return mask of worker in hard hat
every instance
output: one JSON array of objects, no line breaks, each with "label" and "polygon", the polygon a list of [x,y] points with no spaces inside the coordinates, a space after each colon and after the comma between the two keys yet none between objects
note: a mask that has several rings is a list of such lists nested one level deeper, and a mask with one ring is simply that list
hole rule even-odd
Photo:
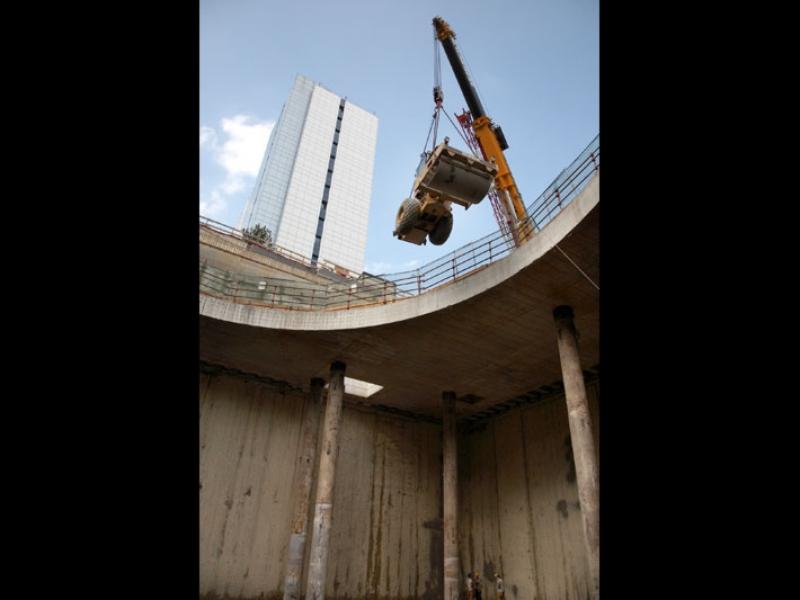
[{"label": "worker in hard hat", "polygon": [[472,572],[468,572],[466,579],[466,600],[474,600],[473,597],[474,585]]}]

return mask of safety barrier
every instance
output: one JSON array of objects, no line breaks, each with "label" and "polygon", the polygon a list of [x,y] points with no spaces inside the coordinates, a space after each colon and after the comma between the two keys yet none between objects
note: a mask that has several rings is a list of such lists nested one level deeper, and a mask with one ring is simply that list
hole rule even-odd
[{"label": "safety barrier", "polygon": [[[466,277],[507,256],[514,250],[513,239],[499,231],[481,238],[419,268],[399,273],[376,275],[364,274],[335,283],[325,284],[233,274],[202,263],[200,267],[200,289],[202,293],[226,298],[239,303],[302,310],[338,310],[373,304],[384,304],[415,296]],[[594,175],[600,171],[599,134],[528,208],[528,224],[535,231],[539,231],[552,221],[555,216],[576,197]],[[200,225],[223,232],[300,263],[311,269],[319,269],[320,265],[314,264],[307,258],[275,245],[263,245],[247,239],[241,231],[201,216]],[[329,269],[342,271],[334,265],[323,265]]]}]

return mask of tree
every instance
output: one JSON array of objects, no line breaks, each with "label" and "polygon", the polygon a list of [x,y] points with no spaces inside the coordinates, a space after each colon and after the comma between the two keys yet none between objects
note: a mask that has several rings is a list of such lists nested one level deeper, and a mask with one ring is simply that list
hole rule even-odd
[{"label": "tree", "polygon": [[267,245],[271,244],[272,238],[271,231],[261,224],[255,224],[252,228],[242,230],[245,238],[259,243]]}]

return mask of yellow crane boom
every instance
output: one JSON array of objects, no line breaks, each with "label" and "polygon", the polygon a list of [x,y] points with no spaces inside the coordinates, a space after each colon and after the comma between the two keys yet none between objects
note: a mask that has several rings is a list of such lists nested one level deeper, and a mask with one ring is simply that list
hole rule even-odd
[{"label": "yellow crane boom", "polygon": [[495,189],[509,212],[509,216],[513,216],[514,238],[518,245],[531,236],[532,229],[522,198],[503,152],[508,146],[501,128],[486,115],[475,88],[470,80],[454,41],[456,36],[446,21],[440,17],[434,17],[433,23],[437,38],[444,49],[472,116],[472,128],[485,159],[496,163]]}]

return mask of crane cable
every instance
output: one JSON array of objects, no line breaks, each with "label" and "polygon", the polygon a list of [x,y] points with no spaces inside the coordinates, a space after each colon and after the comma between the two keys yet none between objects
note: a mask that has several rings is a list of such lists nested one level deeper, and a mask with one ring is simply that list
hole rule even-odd
[{"label": "crane cable", "polygon": [[559,251],[593,286],[599,291],[600,289],[598,285],[573,261],[560,247],[557,243],[555,246]]},{"label": "crane cable", "polygon": [[[443,93],[441,79],[441,56],[440,45],[434,28],[433,40],[434,60],[434,95],[438,89],[442,100],[441,104],[437,104],[433,117],[433,121],[431,127],[433,130],[433,139],[432,148],[436,148],[436,143],[438,131],[439,115],[442,110],[448,119],[464,142],[467,148],[478,158],[480,158],[471,147],[460,128],[455,124],[447,111],[443,109]],[[423,151],[426,151],[431,131],[429,130]]]},{"label": "crane cable", "polygon": [[463,133],[460,127],[457,126],[449,115],[445,109],[445,114],[448,119],[467,147],[472,153],[476,158],[483,160],[471,147],[469,143]]},{"label": "crane cable", "polygon": [[[438,127],[440,108],[438,104],[435,109],[422,151],[421,157],[427,155],[428,144],[431,139],[431,134],[433,131],[433,141],[431,148],[435,148],[438,131]],[[440,55],[438,50],[437,39],[434,31],[433,41],[434,63],[434,94],[437,89],[441,91],[441,66]],[[413,192],[414,186],[413,181],[409,195]]]}]

